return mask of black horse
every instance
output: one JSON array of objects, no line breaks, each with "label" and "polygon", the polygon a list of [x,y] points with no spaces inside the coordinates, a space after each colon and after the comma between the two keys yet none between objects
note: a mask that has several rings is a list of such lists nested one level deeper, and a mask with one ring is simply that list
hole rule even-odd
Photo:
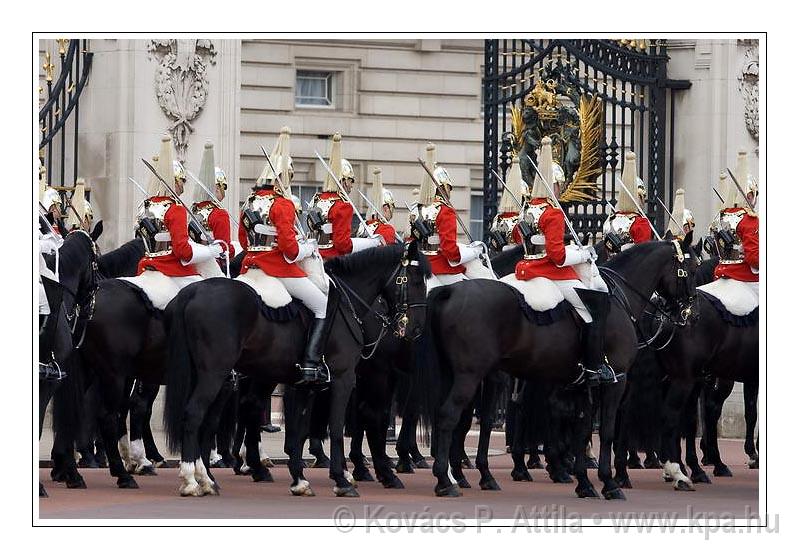
[{"label": "black horse", "polygon": [[[296,367],[303,351],[308,314],[304,308],[284,322],[269,319],[262,313],[260,298],[248,285],[223,279],[212,279],[183,289],[168,311],[171,340],[169,359],[165,422],[169,446],[181,449],[181,495],[200,495],[216,492],[213,480],[207,473],[207,461],[220,402],[219,391],[232,369],[249,377],[257,394],[269,395],[278,383],[295,384],[299,379]],[[334,492],[340,496],[358,496],[357,492],[344,473],[345,461],[343,439],[345,409],[355,382],[355,370],[363,344],[363,334],[358,326],[379,294],[385,298],[393,312],[393,324],[407,321],[403,335],[412,338],[418,336],[424,322],[425,279],[430,274],[427,262],[414,243],[408,246],[396,245],[368,250],[328,261],[324,267],[336,286],[331,288],[328,310],[331,331],[326,354],[332,377],[330,418],[331,456],[330,476],[335,482]],[[289,459],[292,494],[310,495],[310,485],[303,477],[302,451],[307,427],[309,392],[304,389],[293,389],[286,394],[295,398],[288,406],[285,449]],[[251,459],[251,448],[248,444],[248,466],[259,468]]]},{"label": "black horse", "polygon": [[[436,289],[429,296],[428,320],[419,358],[418,373],[430,399],[426,401],[426,418],[434,417],[435,475],[438,480],[435,490],[438,496],[456,496],[461,494],[448,477],[448,459],[454,469],[461,458],[452,456],[450,443],[453,430],[464,406],[471,400],[479,383],[492,371],[501,370],[520,378],[552,381],[567,385],[579,377],[576,357],[579,353],[581,325],[573,312],[553,316],[551,325],[541,326],[527,319],[516,290],[500,282],[474,280]],[[604,271],[614,297],[608,321],[606,348],[609,360],[617,373],[627,372],[637,352],[637,335],[634,323],[650,303],[650,296],[656,289],[670,304],[669,314],[684,312],[694,296],[694,270],[697,264],[688,239],[681,244],[670,242],[652,242],[635,246],[608,263]],[[603,493],[607,498],[625,498],[611,474],[611,448],[617,409],[626,384],[622,381],[593,390],[600,403],[601,439],[599,478],[604,482]],[[589,393],[585,392],[573,442],[578,497],[593,497],[597,495],[586,474],[585,447],[591,429]]]},{"label": "black horse", "polygon": [[[67,441],[74,440],[81,422],[83,382],[80,369],[76,364],[74,347],[81,344],[86,315],[91,314],[97,285],[96,264],[98,255],[95,240],[102,232],[102,222],[99,222],[91,234],[78,230],[68,233],[58,251],[58,283],[44,279],[46,292],[52,313],[43,320],[40,331],[39,364],[59,364],[55,369],[47,368],[45,372],[40,371],[39,386],[40,438],[45,414],[49,401],[53,398],[53,410],[54,442],[60,439]],[[68,448],[62,449],[54,445],[51,455],[53,466],[51,477],[58,482],[65,482],[68,488],[86,488],[85,483],[78,471],[73,455]],[[56,269],[56,255],[45,255],[45,262],[52,271]],[[46,495],[41,484],[40,495]]]}]

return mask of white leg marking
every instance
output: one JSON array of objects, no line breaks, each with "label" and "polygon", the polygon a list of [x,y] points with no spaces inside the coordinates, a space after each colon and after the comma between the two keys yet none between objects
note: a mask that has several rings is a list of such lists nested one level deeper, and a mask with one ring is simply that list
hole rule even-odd
[{"label": "white leg marking", "polygon": [[195,467],[194,476],[196,481],[200,486],[203,495],[210,494],[216,494],[217,492],[204,464],[201,458],[195,461]]},{"label": "white leg marking", "polygon": [[243,464],[240,470],[243,474],[247,474],[250,470],[250,468],[247,464],[246,457],[246,447],[243,442],[239,450],[239,455],[243,463]]},{"label": "white leg marking", "polygon": [[222,456],[218,453],[216,448],[213,448],[210,453],[209,460],[209,464],[213,465],[222,459]]},{"label": "white leg marking", "polygon": [[181,496],[202,496],[203,492],[195,478],[195,462],[182,462],[180,464],[179,476],[181,483],[179,490]]},{"label": "white leg marking", "polygon": [[120,455],[122,461],[125,468],[128,472],[132,471],[133,467],[131,462],[129,441],[127,433],[118,440],[118,448]]},{"label": "white leg marking", "polygon": [[152,463],[146,457],[144,444],[142,439],[138,439],[130,442],[130,463],[136,473],[140,473],[144,469],[148,467],[152,467]]},{"label": "white leg marking", "polygon": [[674,482],[674,487],[678,489],[678,482],[682,481],[690,487],[694,487],[691,481],[681,470],[679,464],[668,461],[664,463],[664,473],[670,476]]},{"label": "white leg marking", "polygon": [[294,486],[290,486],[290,494],[297,496],[313,496],[315,495],[308,481],[304,479],[300,479],[298,483]]}]

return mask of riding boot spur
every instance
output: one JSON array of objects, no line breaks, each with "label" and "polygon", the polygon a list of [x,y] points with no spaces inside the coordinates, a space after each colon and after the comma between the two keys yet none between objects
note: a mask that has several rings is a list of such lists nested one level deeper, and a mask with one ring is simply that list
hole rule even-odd
[{"label": "riding boot spur", "polygon": [[607,292],[585,289],[576,289],[576,291],[592,316],[592,322],[584,325],[582,341],[583,342],[582,367],[587,376],[587,383],[591,386],[617,382],[617,376],[607,360],[604,347],[607,318],[610,311],[610,297]]},{"label": "riding boot spur", "polygon": [[315,318],[310,327],[306,346],[302,362],[299,366],[301,376],[301,380],[296,384],[320,384],[329,382],[330,376],[328,368],[324,361],[323,353],[327,340],[328,330],[326,327],[326,319],[322,318]]}]

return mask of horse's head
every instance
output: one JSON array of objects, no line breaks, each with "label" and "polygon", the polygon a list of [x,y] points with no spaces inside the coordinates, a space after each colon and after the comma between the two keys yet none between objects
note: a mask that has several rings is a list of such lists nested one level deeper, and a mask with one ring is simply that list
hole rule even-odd
[{"label": "horse's head", "polygon": [[80,315],[87,319],[91,315],[94,302],[94,297],[98,287],[98,250],[93,238],[85,230],[77,229],[67,234],[63,245],[59,250],[59,282],[65,287],[64,300],[64,305],[67,312],[67,318],[72,322]]},{"label": "horse's head", "polygon": [[671,244],[672,256],[664,266],[659,277],[656,290],[667,302],[675,323],[682,326],[693,320],[695,314],[693,308],[696,295],[696,273],[698,265],[698,260],[692,245],[692,231],[682,239],[675,238],[666,240]]},{"label": "horse's head", "polygon": [[404,246],[400,262],[384,288],[383,295],[392,310],[393,316],[392,322],[394,330],[396,336],[410,340],[415,340],[421,336],[425,325],[426,299],[426,279],[431,276],[431,270],[427,259],[418,249],[418,243],[414,240]]}]

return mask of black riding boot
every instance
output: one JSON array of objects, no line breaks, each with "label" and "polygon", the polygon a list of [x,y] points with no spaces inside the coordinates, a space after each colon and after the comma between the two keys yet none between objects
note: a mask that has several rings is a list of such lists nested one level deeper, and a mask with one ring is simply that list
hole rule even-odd
[{"label": "black riding boot", "polygon": [[309,332],[305,351],[302,363],[298,366],[301,373],[301,380],[296,384],[316,384],[327,383],[329,380],[329,372],[322,355],[327,339],[326,319],[315,318],[312,323]]},{"label": "black riding boot", "polygon": [[610,295],[606,292],[578,288],[576,291],[592,316],[592,322],[584,325],[583,336],[583,356],[582,365],[587,376],[587,382],[591,387],[603,383],[617,383],[616,375],[606,358],[604,350],[605,334],[607,319],[610,309]]}]

